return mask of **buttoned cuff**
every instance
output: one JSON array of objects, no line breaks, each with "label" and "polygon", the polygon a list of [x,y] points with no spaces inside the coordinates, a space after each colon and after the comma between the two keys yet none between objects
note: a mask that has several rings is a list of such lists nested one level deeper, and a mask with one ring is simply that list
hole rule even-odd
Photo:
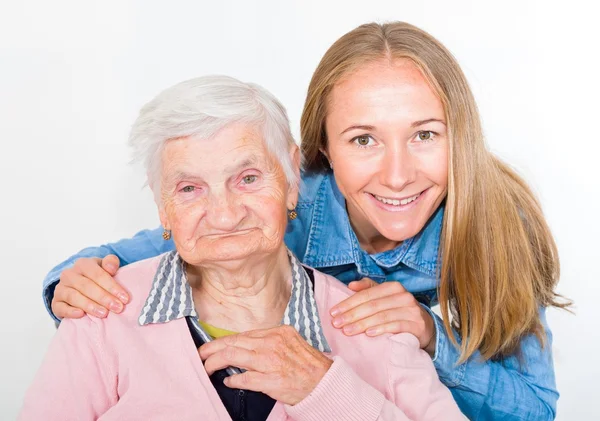
[{"label": "buttoned cuff", "polygon": [[52,311],[51,306],[54,295],[54,291],[59,282],[58,277],[56,280],[49,283],[43,288],[43,299],[45,307],[48,312],[52,318],[55,322],[57,327],[60,323],[60,319],[57,318]]},{"label": "buttoned cuff", "polygon": [[[449,387],[454,387],[461,384],[465,376],[466,363],[458,365],[455,363],[459,360],[460,354],[458,349],[451,341],[444,327],[442,319],[429,308],[428,306],[421,304],[424,309],[428,312],[434,321],[435,329],[435,351],[432,360],[440,378],[445,385]],[[453,333],[460,343],[459,336],[453,330]]]}]

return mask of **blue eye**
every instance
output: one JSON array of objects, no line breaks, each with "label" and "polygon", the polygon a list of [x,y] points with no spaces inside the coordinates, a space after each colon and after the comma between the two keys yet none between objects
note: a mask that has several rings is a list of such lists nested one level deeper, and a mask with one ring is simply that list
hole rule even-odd
[{"label": "blue eye", "polygon": [[356,137],[352,139],[352,142],[356,144],[359,147],[366,147],[371,146],[375,143],[372,137],[367,135],[362,135]]},{"label": "blue eye", "polygon": [[245,175],[242,180],[244,183],[245,184],[249,184],[254,183],[257,179],[258,177],[255,175]]},{"label": "blue eye", "polygon": [[421,142],[425,143],[430,141],[434,139],[435,133],[431,131],[419,131],[417,135],[417,138],[419,142]]}]

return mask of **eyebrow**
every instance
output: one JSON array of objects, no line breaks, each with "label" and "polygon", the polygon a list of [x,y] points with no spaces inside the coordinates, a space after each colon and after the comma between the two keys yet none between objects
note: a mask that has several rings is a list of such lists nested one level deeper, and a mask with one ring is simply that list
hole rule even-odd
[{"label": "eyebrow", "polygon": [[252,166],[256,166],[257,164],[257,160],[255,156],[252,156],[252,157],[244,159],[244,160],[234,167],[233,168],[231,172],[236,173],[240,171],[242,169],[246,167]]},{"label": "eyebrow", "polygon": [[[253,166],[257,164],[257,161],[255,156],[242,160],[239,164],[229,168],[225,168],[225,171],[235,174],[244,168],[249,166]],[[203,181],[201,176],[190,173],[183,171],[178,171],[173,175],[172,180],[177,183],[182,181],[182,180]]]},{"label": "eyebrow", "polygon": [[[429,123],[436,122],[446,125],[445,121],[439,119],[433,118],[421,120],[411,123],[411,127],[415,128]],[[352,125],[347,128],[340,133],[341,135],[352,130],[358,130],[356,129],[367,131],[373,131],[376,127],[369,125]]]},{"label": "eyebrow", "polygon": [[366,125],[352,125],[341,132],[340,135],[341,135],[349,131],[358,129],[367,131],[371,131],[375,128],[374,126]]},{"label": "eyebrow", "polygon": [[202,181],[202,177],[186,172],[180,171],[178,171],[169,179],[176,183],[178,183],[184,180],[187,180]]},{"label": "eyebrow", "polygon": [[439,119],[433,118],[429,118],[431,119],[427,119],[413,122],[411,125],[412,128],[424,125],[430,123],[434,122],[438,122],[444,125],[446,125],[445,121]]}]

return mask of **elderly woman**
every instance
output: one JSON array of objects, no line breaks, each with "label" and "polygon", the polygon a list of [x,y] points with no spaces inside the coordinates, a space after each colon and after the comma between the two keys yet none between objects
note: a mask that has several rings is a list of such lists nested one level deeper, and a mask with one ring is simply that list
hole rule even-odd
[{"label": "elderly woman", "polygon": [[133,128],[131,142],[137,157],[144,162],[167,240],[172,237],[177,250],[122,268],[115,278],[127,288],[132,300],[122,314],[63,321],[25,401],[21,420],[119,420],[130,419],[157,420],[380,420],[463,419],[449,391],[440,383],[432,363],[415,336],[407,333],[369,338],[365,336],[347,336],[332,326],[329,309],[352,293],[338,280],[301,265],[283,243],[287,218],[293,218],[298,192],[300,154],[291,136],[284,108],[264,89],[225,77],[204,77],[181,83],[167,90],[143,108]]}]

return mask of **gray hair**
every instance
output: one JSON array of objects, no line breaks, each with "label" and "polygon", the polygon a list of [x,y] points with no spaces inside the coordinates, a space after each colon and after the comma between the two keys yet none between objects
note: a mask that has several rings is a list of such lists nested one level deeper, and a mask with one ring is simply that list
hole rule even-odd
[{"label": "gray hair", "polygon": [[282,104],[269,92],[259,85],[242,82],[231,77],[216,75],[196,78],[179,83],[163,91],[143,107],[131,130],[129,143],[133,150],[133,160],[142,162],[147,172],[148,182],[157,200],[160,189],[156,188],[160,174],[161,154],[167,140],[182,137],[195,136],[209,139],[230,124],[240,122],[254,126],[262,132],[267,148],[281,164],[288,183],[294,186],[298,185],[298,176],[289,153],[291,145],[295,144],[290,128],[286,111]]}]

